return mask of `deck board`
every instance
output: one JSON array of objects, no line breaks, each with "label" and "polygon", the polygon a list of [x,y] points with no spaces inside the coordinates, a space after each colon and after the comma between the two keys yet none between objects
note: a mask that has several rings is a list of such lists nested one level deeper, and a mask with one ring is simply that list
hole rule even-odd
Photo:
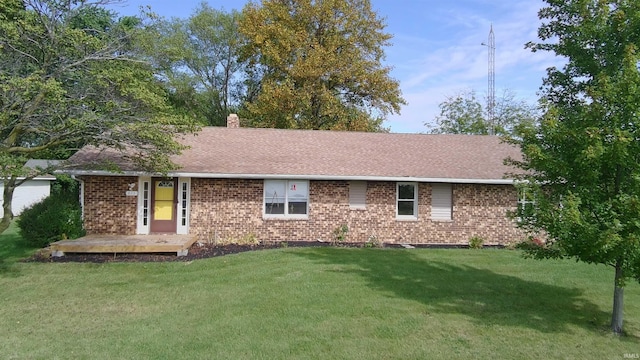
[{"label": "deck board", "polygon": [[156,234],[150,235],[90,235],[80,238],[72,240],[63,240],[49,244],[53,255],[61,256],[65,253],[172,253],[174,252],[179,255],[186,255],[190,246],[198,239],[195,235]]}]

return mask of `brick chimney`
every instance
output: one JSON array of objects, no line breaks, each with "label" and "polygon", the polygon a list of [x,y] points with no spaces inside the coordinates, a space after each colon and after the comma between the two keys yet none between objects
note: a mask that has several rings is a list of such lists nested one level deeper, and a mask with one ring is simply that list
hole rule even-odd
[{"label": "brick chimney", "polygon": [[227,118],[227,128],[238,128],[240,127],[240,123],[239,118],[237,114],[230,114]]}]

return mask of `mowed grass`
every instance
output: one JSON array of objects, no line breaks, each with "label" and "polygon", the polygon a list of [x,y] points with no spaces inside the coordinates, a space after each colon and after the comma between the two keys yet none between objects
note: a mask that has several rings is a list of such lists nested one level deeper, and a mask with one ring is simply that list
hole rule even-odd
[{"label": "mowed grass", "polygon": [[33,254],[36,250],[23,241],[18,233],[18,227],[14,221],[4,233],[0,235],[0,274],[4,271],[6,271],[11,264],[20,260]]},{"label": "mowed grass", "polygon": [[11,233],[1,236],[0,254],[5,257],[0,275],[0,353],[3,359],[392,359],[490,358],[501,359],[620,359],[640,353],[640,287],[634,283],[625,288],[625,337],[612,336],[608,330],[612,291],[612,271],[606,267],[566,261],[538,261],[522,259],[519,252],[504,250],[365,249],[337,248],[287,248],[246,253],[184,263],[121,263],[99,264],[65,263],[16,263],[17,255],[30,252],[18,246],[12,255],[5,249]]}]

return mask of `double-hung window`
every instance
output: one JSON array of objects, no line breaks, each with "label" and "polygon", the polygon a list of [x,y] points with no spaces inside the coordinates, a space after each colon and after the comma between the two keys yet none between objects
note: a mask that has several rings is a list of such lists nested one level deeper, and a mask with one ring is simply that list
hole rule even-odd
[{"label": "double-hung window", "polygon": [[417,219],[417,215],[418,183],[408,183],[400,182],[397,183],[396,214],[396,218],[399,219],[413,220]]},{"label": "double-hung window", "polygon": [[265,217],[286,218],[306,218],[308,213],[309,181],[275,180],[264,180],[264,213]]}]

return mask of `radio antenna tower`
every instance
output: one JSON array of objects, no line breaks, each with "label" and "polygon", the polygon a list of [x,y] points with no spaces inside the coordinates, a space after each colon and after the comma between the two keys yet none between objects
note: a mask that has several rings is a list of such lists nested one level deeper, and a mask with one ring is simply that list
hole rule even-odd
[{"label": "radio antenna tower", "polygon": [[488,47],[488,88],[487,113],[489,129],[488,130],[490,135],[494,135],[495,129],[495,38],[492,26],[492,23],[490,29],[488,40],[488,44],[485,45]]}]

